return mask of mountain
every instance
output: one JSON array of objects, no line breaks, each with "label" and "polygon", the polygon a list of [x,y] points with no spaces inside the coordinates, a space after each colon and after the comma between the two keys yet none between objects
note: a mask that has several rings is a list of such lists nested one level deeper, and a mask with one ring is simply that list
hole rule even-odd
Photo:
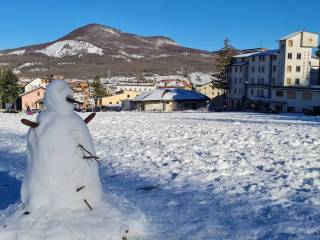
[{"label": "mountain", "polygon": [[68,78],[91,78],[97,75],[106,75],[109,71],[113,75],[121,75],[128,76],[132,75],[161,74],[170,74],[175,73],[183,68],[186,71],[213,72],[215,59],[216,54],[206,51],[179,46],[174,40],[163,36],[158,36],[144,37],[137,35],[123,32],[117,29],[97,24],[90,24],[73,31],[60,39],[47,43],[0,51],[0,67],[5,66],[13,69],[19,76],[28,77],[34,77],[54,74],[63,75]]}]

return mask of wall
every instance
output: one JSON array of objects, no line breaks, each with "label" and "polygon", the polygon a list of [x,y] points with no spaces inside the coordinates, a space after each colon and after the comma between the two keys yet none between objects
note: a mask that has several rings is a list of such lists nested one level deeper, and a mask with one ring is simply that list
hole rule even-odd
[{"label": "wall", "polygon": [[36,101],[40,100],[40,99],[44,98],[45,90],[41,88],[37,90],[35,90],[29,93],[22,96],[21,95],[22,110],[26,110],[28,105],[31,109],[35,109],[40,106],[38,106],[36,105]]}]

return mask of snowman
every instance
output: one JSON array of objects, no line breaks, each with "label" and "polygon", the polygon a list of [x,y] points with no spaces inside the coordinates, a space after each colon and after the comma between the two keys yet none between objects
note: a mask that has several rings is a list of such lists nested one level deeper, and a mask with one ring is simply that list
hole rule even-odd
[{"label": "snowman", "polygon": [[73,93],[65,81],[61,80],[54,80],[48,85],[44,101],[46,109],[38,115],[36,122],[32,122],[25,119],[21,121],[30,127],[27,138],[27,169],[23,181],[21,191],[21,200],[27,215],[41,208],[47,208],[61,210],[66,209],[70,210],[87,209],[92,209],[101,205],[102,201],[102,189],[99,177],[98,168],[98,159],[95,155],[95,151],[92,138],[86,125],[95,115],[90,115],[84,122],[81,117],[73,111],[74,107]]},{"label": "snowman", "polygon": [[153,239],[148,236],[149,232],[149,223],[143,214],[126,200],[116,195],[110,194],[106,197],[103,193],[98,171],[99,158],[95,156],[95,151],[92,138],[86,125],[95,115],[91,114],[84,120],[73,111],[75,101],[71,90],[64,80],[54,80],[48,85],[44,102],[47,109],[38,115],[36,123],[22,118],[22,123],[30,127],[27,137],[27,167],[21,189],[21,202],[6,214],[0,217],[0,240],[88,240],[122,240]]}]

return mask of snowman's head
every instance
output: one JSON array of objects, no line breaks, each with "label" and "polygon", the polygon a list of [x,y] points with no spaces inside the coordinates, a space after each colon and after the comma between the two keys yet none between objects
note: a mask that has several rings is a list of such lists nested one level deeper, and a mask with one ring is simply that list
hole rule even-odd
[{"label": "snowman's head", "polygon": [[47,110],[52,111],[58,112],[64,114],[66,114],[72,112],[74,108],[74,105],[66,100],[68,98],[66,97],[73,98],[73,93],[69,86],[68,85],[64,80],[52,80],[50,84],[47,87],[45,98],[44,102]]}]

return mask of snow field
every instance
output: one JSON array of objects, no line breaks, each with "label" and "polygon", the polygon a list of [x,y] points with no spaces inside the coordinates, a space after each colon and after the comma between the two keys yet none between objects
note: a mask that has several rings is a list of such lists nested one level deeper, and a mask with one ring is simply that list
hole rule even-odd
[{"label": "snow field", "polygon": [[[150,113],[122,112],[120,113],[98,113],[95,119],[88,125],[94,140],[97,154],[103,162],[100,166],[100,175],[106,198],[116,205],[130,204],[130,213],[139,212],[144,214],[155,231],[155,239],[318,239],[320,232],[320,179],[319,175],[320,163],[319,118],[299,115],[273,115],[242,113]],[[25,136],[27,129],[19,123],[21,115],[0,114],[1,125],[0,144],[0,169],[21,179],[25,169]]]}]

